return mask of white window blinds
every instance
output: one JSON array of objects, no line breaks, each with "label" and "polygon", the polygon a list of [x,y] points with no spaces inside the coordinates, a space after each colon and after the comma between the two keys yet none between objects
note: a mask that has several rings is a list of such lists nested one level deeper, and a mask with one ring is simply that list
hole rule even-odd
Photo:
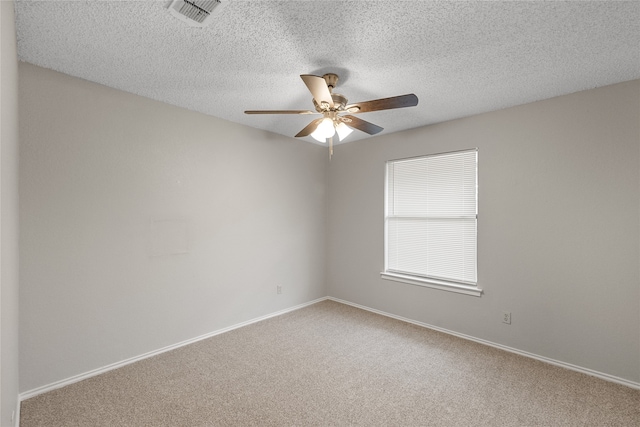
[{"label": "white window blinds", "polygon": [[477,149],[459,152],[442,154],[387,162],[386,215],[386,266],[385,270],[389,272],[466,284],[476,286],[477,176]]}]

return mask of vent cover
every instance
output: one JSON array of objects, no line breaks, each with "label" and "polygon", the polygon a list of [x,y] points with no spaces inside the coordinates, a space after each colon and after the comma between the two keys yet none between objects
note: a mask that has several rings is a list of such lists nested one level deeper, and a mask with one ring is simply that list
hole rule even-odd
[{"label": "vent cover", "polygon": [[174,16],[192,26],[199,27],[203,27],[210,24],[212,21],[212,16],[218,13],[223,8],[223,3],[219,0],[173,0],[169,6],[169,10]]}]

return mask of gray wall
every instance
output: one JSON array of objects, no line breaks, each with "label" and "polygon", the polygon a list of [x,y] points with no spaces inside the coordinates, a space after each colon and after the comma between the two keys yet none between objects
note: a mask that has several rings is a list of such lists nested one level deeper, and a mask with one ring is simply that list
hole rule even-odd
[{"label": "gray wall", "polygon": [[[23,392],[270,313],[326,296],[325,280],[326,152],[321,147],[195,113],[23,63],[19,65],[21,155],[20,174],[21,263],[20,324],[20,388]],[[278,284],[284,286],[282,295],[275,294]]]},{"label": "gray wall", "polygon": [[[329,192],[328,295],[400,316],[636,382],[640,381],[640,255],[639,251],[640,215],[640,81],[632,81],[468,118],[338,146],[329,168]],[[383,220],[385,160],[479,147],[478,281],[485,294],[480,298],[379,279],[383,265]],[[512,312],[512,325],[501,324],[502,310]],[[384,115],[369,118],[384,127]]]},{"label": "gray wall", "polygon": [[17,409],[18,391],[18,309],[19,305],[18,294],[18,138],[18,72],[14,15],[14,6],[12,1],[0,1],[0,44],[0,91],[1,95],[0,118],[0,182],[1,188],[0,229],[1,253],[0,266],[0,389],[0,425],[5,426],[11,425],[12,412]]},{"label": "gray wall", "polygon": [[[640,381],[640,81],[629,82],[469,118],[338,146],[327,170],[326,149],[145,99],[27,64],[20,64],[21,200],[20,388],[23,392],[256,317],[327,295],[632,381]],[[486,293],[478,298],[379,279],[383,265],[383,189],[385,160],[469,148],[479,147],[479,283]],[[502,310],[513,312],[512,325],[501,324]],[[284,294],[276,295],[276,284],[284,285]],[[384,115],[369,118],[384,125]],[[3,346],[5,333],[3,294]]]}]

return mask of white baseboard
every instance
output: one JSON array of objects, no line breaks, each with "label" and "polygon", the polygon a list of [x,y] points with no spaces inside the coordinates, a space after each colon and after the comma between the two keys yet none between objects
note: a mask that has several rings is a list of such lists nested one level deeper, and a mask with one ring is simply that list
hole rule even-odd
[{"label": "white baseboard", "polygon": [[19,427],[20,425],[20,414],[21,400],[19,396],[18,397],[16,405],[15,416],[14,423],[14,427]]},{"label": "white baseboard", "polygon": [[221,329],[187,340],[130,358],[62,380],[21,393],[20,392],[17,406],[15,427],[19,427],[20,413],[20,402],[30,398],[118,368],[169,351],[239,328],[264,320],[297,310],[325,300],[330,300],[365,310],[388,317],[476,342],[513,353],[592,376],[636,389],[640,389],[640,383],[553,359],[467,335],[417,321],[392,314],[348,301],[332,297],[323,297],[318,299],[256,318]]},{"label": "white baseboard", "polygon": [[[305,307],[328,299],[328,297],[323,297],[318,299],[285,309],[243,322],[221,329],[187,340],[133,357],[99,368],[65,379],[24,392],[19,394],[18,408],[20,406],[20,402],[35,396],[87,379],[141,360],[197,342],[214,336],[258,322],[294,311]],[[19,421],[19,413],[17,413],[17,418]],[[20,427],[17,423],[15,427]]]},{"label": "white baseboard", "polygon": [[337,298],[329,297],[327,299],[340,303],[348,305],[378,314],[423,327],[479,343],[523,356],[592,376],[608,381],[636,389],[640,389],[640,383],[593,370],[568,363],[549,358],[525,351],[460,333],[410,319],[399,316]]}]

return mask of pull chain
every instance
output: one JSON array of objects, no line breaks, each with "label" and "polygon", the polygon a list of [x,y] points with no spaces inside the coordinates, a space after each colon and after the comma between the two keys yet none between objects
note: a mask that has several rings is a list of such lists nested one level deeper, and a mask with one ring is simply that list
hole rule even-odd
[{"label": "pull chain", "polygon": [[329,156],[330,160],[331,160],[333,153],[333,137],[330,137],[329,142]]}]

